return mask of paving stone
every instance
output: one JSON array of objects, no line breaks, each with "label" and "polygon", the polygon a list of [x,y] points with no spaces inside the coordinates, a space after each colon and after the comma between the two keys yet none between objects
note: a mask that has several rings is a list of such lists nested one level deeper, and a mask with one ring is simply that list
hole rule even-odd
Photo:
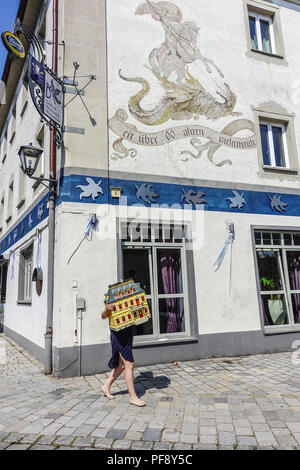
[{"label": "paving stone", "polygon": [[154,445],[153,450],[171,450],[172,448],[172,444],[167,442],[156,442]]},{"label": "paving stone", "polygon": [[9,443],[1,442],[0,443],[0,451],[3,450],[4,450],[10,445]]},{"label": "paving stone", "polygon": [[56,447],[52,446],[42,445],[34,445],[34,446],[29,449],[33,451],[52,450],[56,450]]},{"label": "paving stone", "polygon": [[92,447],[93,444],[95,440],[94,438],[89,438],[79,437],[71,444],[75,447]]},{"label": "paving stone", "polygon": [[94,448],[105,449],[110,449],[112,445],[113,441],[113,439],[98,439],[95,441]]},{"label": "paving stone", "polygon": [[162,441],[177,442],[179,441],[180,433],[178,432],[176,432],[165,430],[162,435]]},{"label": "paving stone", "polygon": [[125,436],[125,439],[130,440],[135,440],[133,441],[141,440],[142,438],[143,433],[140,432],[128,431]]},{"label": "paving stone", "polygon": [[257,442],[255,438],[256,437],[246,436],[238,436],[237,438],[237,442],[239,447],[242,446],[257,446]]},{"label": "paving stone", "polygon": [[8,446],[5,450],[16,451],[23,451],[28,449],[29,447],[29,445],[27,444],[13,444]]},{"label": "paving stone", "polygon": [[147,428],[143,436],[143,439],[144,441],[159,442],[160,440],[161,435],[162,431],[161,429],[149,428]]},{"label": "paving stone", "polygon": [[220,445],[232,445],[236,444],[236,438],[234,434],[233,433],[223,432],[219,432],[218,439]]},{"label": "paving stone", "polygon": [[217,450],[217,446],[216,445],[202,444],[194,444],[193,449],[194,450]]},{"label": "paving stone", "polygon": [[180,442],[190,444],[194,444],[198,442],[198,436],[196,435],[187,435],[181,434],[180,437]]},{"label": "paving stone", "polygon": [[121,450],[126,450],[130,449],[132,442],[133,441],[127,440],[117,440],[113,442],[112,449]]},{"label": "paving stone", "polygon": [[54,443],[59,445],[62,446],[70,446],[73,441],[75,440],[74,436],[62,436],[60,437],[55,439]]},{"label": "paving stone", "polygon": [[277,443],[272,433],[268,432],[256,432],[255,430],[255,436],[257,440],[259,446],[277,445]]},{"label": "paving stone", "polygon": [[192,445],[184,443],[176,443],[173,448],[175,450],[185,451],[186,450],[190,450],[192,449]]},{"label": "paving stone", "polygon": [[114,439],[121,440],[125,437],[126,433],[126,431],[117,429],[111,429],[107,434],[105,437],[109,439],[109,438]]},{"label": "paving stone", "polygon": [[138,441],[134,441],[131,447],[132,450],[151,450],[153,446],[154,443],[152,442]]}]

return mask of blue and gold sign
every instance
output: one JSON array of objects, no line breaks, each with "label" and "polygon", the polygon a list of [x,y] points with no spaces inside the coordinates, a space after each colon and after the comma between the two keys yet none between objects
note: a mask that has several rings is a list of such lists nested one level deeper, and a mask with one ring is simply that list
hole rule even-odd
[{"label": "blue and gold sign", "polygon": [[26,54],[25,49],[22,43],[18,37],[12,33],[8,31],[5,32],[0,35],[4,45],[8,52],[12,54],[19,59],[24,59]]}]

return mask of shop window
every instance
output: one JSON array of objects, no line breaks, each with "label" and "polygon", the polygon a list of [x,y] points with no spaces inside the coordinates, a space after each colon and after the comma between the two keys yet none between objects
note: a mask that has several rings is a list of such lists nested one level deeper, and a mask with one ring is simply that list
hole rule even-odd
[{"label": "shop window", "polygon": [[255,231],[256,255],[260,301],[261,305],[264,325],[266,330],[276,328],[300,328],[300,232],[291,233],[279,232]]},{"label": "shop window", "polygon": [[20,252],[19,267],[19,288],[18,303],[31,303],[32,295],[32,288],[33,266],[33,245],[31,245],[24,250]]},{"label": "shop window", "polygon": [[[161,340],[176,337],[185,337],[190,335],[187,290],[184,240],[182,226],[178,231],[181,235],[180,241],[174,242],[174,226],[168,229],[168,244],[162,226],[151,228],[150,242],[140,242],[128,241],[128,236],[123,243],[123,279],[132,279],[140,284],[145,293],[151,312],[151,319],[147,322],[136,327],[137,342],[148,340]],[[155,240],[155,232],[161,240]],[[139,315],[138,309],[134,314],[135,318]],[[139,300],[136,306],[141,306]],[[135,229],[132,233],[136,233]]]}]

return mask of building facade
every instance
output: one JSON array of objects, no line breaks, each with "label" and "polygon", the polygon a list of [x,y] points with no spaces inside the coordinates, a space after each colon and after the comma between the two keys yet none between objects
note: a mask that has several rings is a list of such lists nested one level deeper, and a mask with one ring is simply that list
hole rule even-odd
[{"label": "building facade", "polygon": [[[290,350],[300,337],[300,194],[299,171],[300,127],[300,92],[298,50],[300,1],[226,0],[217,3],[206,0],[143,1],[85,0],[60,0],[58,14],[58,75],[65,79],[64,144],[57,154],[58,193],[56,211],[54,262],[53,355],[53,373],[58,376],[88,375],[106,370],[110,354],[109,326],[100,317],[107,286],[128,278],[139,282],[146,293],[152,316],[151,321],[138,326],[134,344],[136,364],[191,360],[213,356],[231,356]],[[44,360],[48,289],[48,190],[22,175],[17,156],[20,146],[32,142],[44,149],[38,175],[49,176],[49,129],[42,124],[28,93],[26,62],[8,63],[3,78],[7,85],[6,105],[0,106],[1,144],[0,196],[0,265],[1,301],[4,306],[4,331],[40,359]],[[53,1],[20,1],[19,18],[37,32],[43,43],[48,66],[52,59]],[[76,77],[78,91],[91,80],[91,84],[78,96],[70,84],[74,75],[74,61],[79,64]],[[40,263],[43,274],[39,276],[36,269]]]}]

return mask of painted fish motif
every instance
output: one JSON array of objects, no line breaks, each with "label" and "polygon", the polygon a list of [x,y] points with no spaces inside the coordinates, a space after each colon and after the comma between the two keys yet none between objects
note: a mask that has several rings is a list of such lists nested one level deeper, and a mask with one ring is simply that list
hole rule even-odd
[{"label": "painted fish motif", "polygon": [[271,207],[273,211],[275,210],[281,213],[285,212],[287,207],[288,207],[288,204],[281,201],[281,197],[283,196],[276,195],[272,198],[269,194],[268,196],[271,201]]},{"label": "painted fish motif", "polygon": [[181,203],[185,201],[188,204],[194,204],[195,208],[196,208],[197,205],[206,204],[207,204],[206,200],[203,198],[205,195],[204,193],[200,191],[198,192],[192,191],[194,190],[189,190],[187,193],[183,187],[182,186],[183,195],[180,202],[182,202]]},{"label": "painted fish motif", "polygon": [[97,183],[93,180],[90,178],[86,178],[86,180],[88,184],[87,186],[79,185],[75,188],[80,188],[82,192],[80,196],[80,200],[84,199],[82,198],[87,198],[92,197],[93,201],[95,201],[98,197],[99,193],[103,195],[103,191],[101,187],[102,180],[101,180]]},{"label": "painted fish motif", "polygon": [[240,210],[242,210],[244,204],[245,206],[246,202],[243,196],[244,196],[244,194],[240,195],[237,191],[232,191],[234,198],[227,198],[227,200],[231,202],[230,209],[231,210],[237,208]]},{"label": "painted fish motif", "polygon": [[142,184],[141,188],[136,185],[135,186],[137,190],[136,196],[138,200],[142,199],[144,202],[148,204],[156,202],[155,198],[159,197],[159,194],[154,193],[153,190],[153,186],[150,184]]},{"label": "painted fish motif", "polygon": [[39,206],[38,211],[38,219],[41,220],[43,216],[44,212],[44,206],[43,204]]}]

